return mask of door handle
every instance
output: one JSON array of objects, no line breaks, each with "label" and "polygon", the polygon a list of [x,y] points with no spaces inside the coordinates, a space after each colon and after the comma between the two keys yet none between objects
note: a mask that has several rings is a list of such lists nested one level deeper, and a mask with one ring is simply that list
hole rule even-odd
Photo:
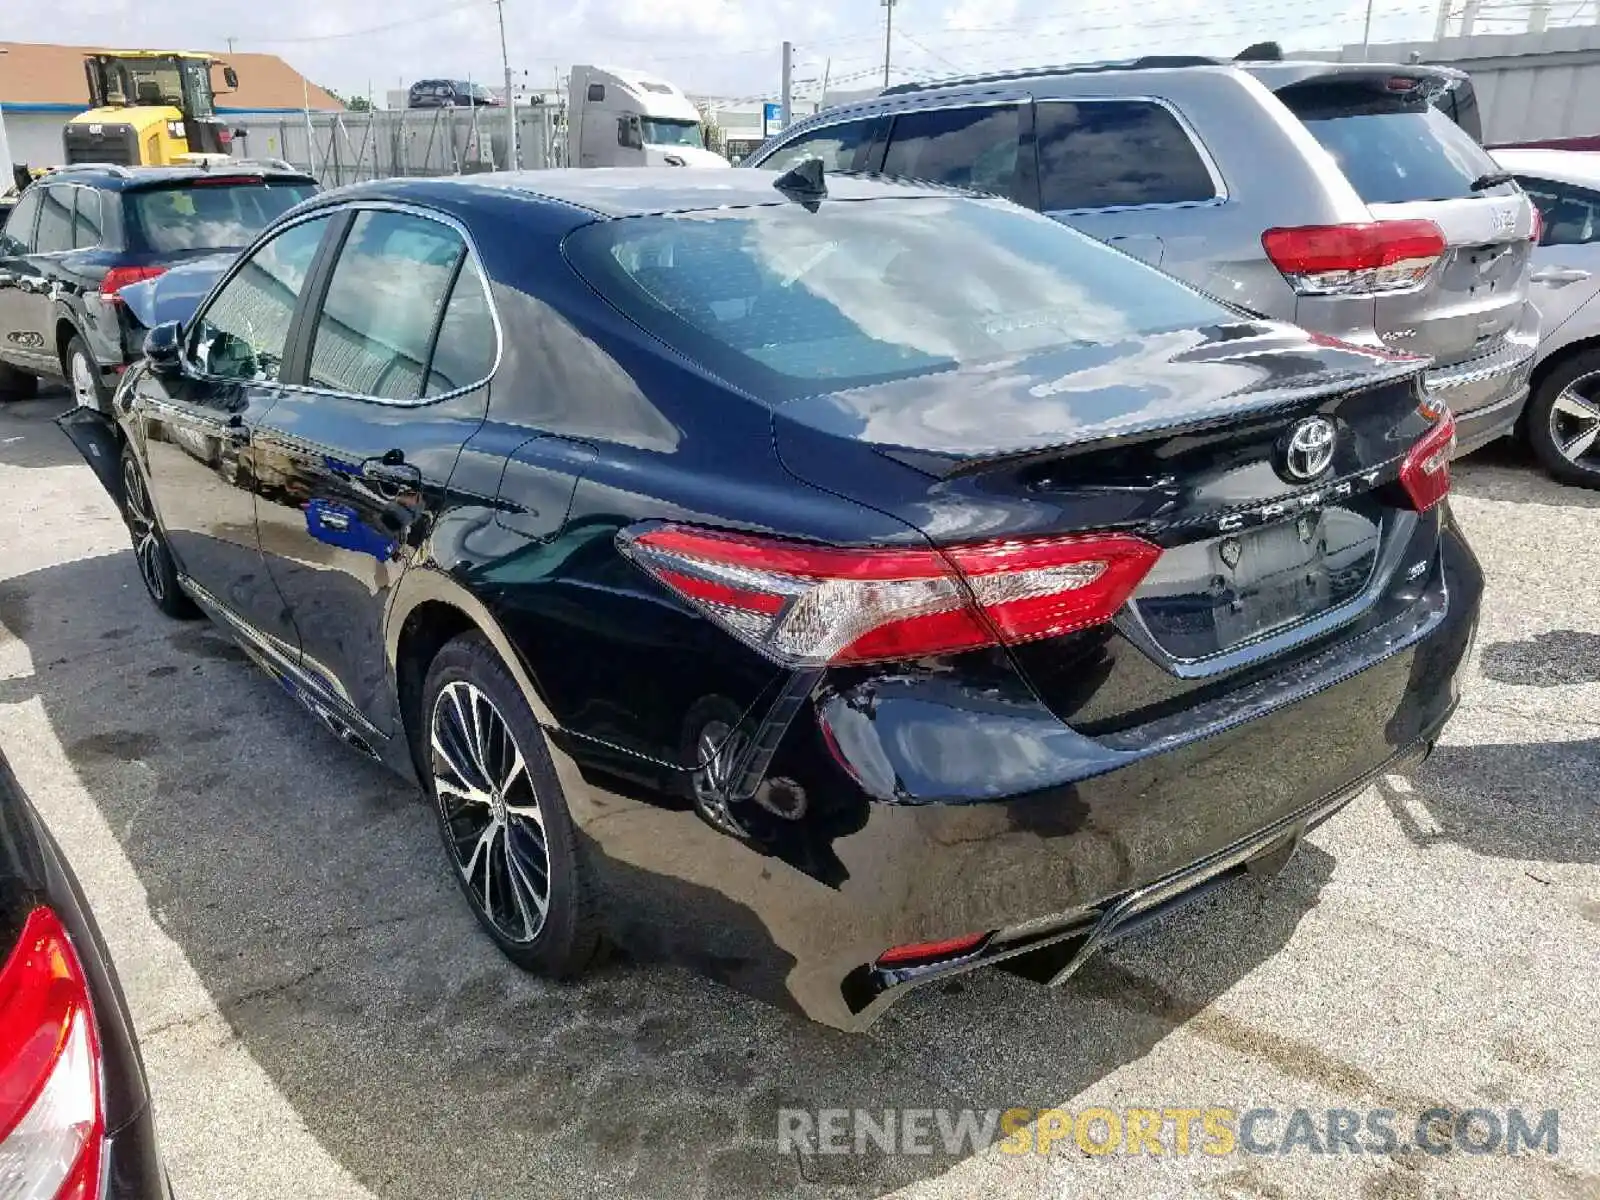
[{"label": "door handle", "polygon": [[1591,272],[1579,268],[1557,267],[1547,267],[1534,272],[1529,279],[1534,282],[1561,285],[1583,281],[1591,278]]},{"label": "door handle", "polygon": [[421,484],[421,469],[404,461],[403,453],[393,449],[382,456],[365,459],[361,465],[361,477],[366,481],[397,489],[414,488]]}]

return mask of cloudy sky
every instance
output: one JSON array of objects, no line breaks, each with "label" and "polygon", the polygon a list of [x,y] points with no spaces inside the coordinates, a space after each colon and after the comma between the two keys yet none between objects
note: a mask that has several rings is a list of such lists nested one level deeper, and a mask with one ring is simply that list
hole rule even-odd
[{"label": "cloudy sky", "polygon": [[[278,53],[317,82],[346,93],[383,92],[424,74],[497,80],[502,72],[493,0],[167,0],[0,0],[0,40],[159,45],[225,50],[231,37],[237,49]],[[797,43],[797,79],[819,81],[825,72],[839,87],[870,86],[881,77],[884,34],[881,0],[578,0],[561,5],[542,0],[504,0],[510,62],[519,77],[546,87],[572,62],[614,63],[655,70],[691,92],[739,97],[773,94],[778,85],[780,43],[785,37]],[[1176,52],[1230,54],[1251,42],[1275,37],[1293,50],[1360,41],[1367,0],[1033,0],[898,0],[893,53],[896,79],[1031,64]],[[1435,0],[1375,0],[1374,41],[1431,37]]]}]

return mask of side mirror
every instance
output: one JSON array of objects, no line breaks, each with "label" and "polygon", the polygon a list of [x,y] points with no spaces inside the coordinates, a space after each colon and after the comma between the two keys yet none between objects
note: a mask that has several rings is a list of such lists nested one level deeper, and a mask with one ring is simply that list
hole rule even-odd
[{"label": "side mirror", "polygon": [[171,375],[177,373],[181,365],[182,337],[183,332],[181,322],[169,321],[156,326],[147,333],[143,346],[144,354],[154,372],[161,375]]},{"label": "side mirror", "polygon": [[237,89],[238,85],[238,76],[236,70],[231,66],[224,65],[223,75],[226,86],[231,89]]}]

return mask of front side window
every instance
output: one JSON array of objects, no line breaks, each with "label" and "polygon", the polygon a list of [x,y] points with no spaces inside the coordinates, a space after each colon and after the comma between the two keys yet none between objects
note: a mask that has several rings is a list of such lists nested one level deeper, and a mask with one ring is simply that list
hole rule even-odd
[{"label": "front side window", "polygon": [[1040,102],[1035,110],[1042,210],[1046,212],[1205,201],[1215,198],[1216,186],[1198,150],[1178,119],[1164,106],[1148,101]]},{"label": "front side window", "polygon": [[999,202],[932,196],[926,198],[823,203],[814,214],[798,204],[599,222],[569,234],[565,249],[578,272],[637,324],[729,380],[774,401],[1088,344],[1107,344],[1239,319],[1235,311],[1055,221]]},{"label": "front side window", "polygon": [[43,189],[35,186],[25,190],[6,220],[3,234],[0,234],[0,253],[14,256],[32,253],[35,226],[38,216]]},{"label": "front side window", "polygon": [[146,247],[162,255],[193,249],[217,250],[247,246],[268,224],[317,192],[315,184],[251,180],[247,183],[203,184],[128,192],[132,217]]},{"label": "front side window", "polygon": [[1600,194],[1570,185],[1547,180],[1519,176],[1518,181],[1538,209],[1543,223],[1543,232],[1540,245],[1549,246],[1586,244],[1600,238]]},{"label": "front side window", "polygon": [[779,171],[787,170],[803,159],[818,158],[826,171],[847,171],[852,169],[858,153],[870,140],[874,122],[870,118],[828,126],[803,135],[779,149],[759,164],[760,169]]},{"label": "front side window", "polygon": [[467,248],[459,233],[445,224],[414,215],[387,211],[363,211],[357,216],[343,245],[316,323],[308,380],[312,386],[352,395],[412,402],[422,397],[432,338]]},{"label": "front side window", "polygon": [[888,176],[978,190],[1010,197],[1016,170],[1018,147],[1018,111],[1013,104],[919,111],[900,115],[895,120],[883,169]]},{"label": "front side window", "polygon": [[42,192],[39,222],[34,243],[36,253],[52,253],[71,249],[73,242],[73,187],[45,187]]},{"label": "front side window", "polygon": [[78,188],[76,198],[73,244],[74,248],[91,248],[99,245],[103,236],[103,225],[100,193],[90,188]]},{"label": "front side window", "polygon": [[196,321],[188,343],[190,359],[201,373],[221,379],[269,382],[279,380],[293,314],[330,218],[323,217],[293,225],[264,244],[242,264]]}]

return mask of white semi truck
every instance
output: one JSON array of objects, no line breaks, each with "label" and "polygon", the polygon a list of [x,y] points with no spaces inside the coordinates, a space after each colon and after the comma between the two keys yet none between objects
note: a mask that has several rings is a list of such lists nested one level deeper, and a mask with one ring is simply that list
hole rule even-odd
[{"label": "white semi truck", "polygon": [[728,160],[707,148],[701,115],[683,92],[670,82],[637,70],[577,64],[570,69],[565,165],[581,167],[651,166],[728,167]]}]

